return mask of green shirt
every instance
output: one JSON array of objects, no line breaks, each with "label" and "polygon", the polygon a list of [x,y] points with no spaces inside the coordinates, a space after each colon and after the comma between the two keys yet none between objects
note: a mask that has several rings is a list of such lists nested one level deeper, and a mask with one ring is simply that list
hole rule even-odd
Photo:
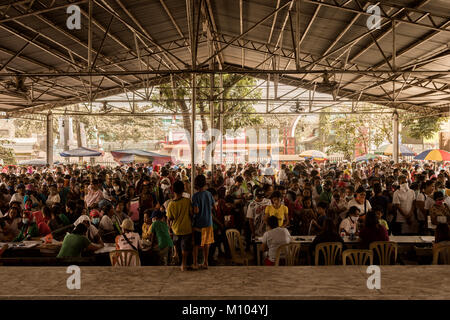
[{"label": "green shirt", "polygon": [[170,239],[169,230],[167,225],[165,222],[156,220],[158,221],[153,222],[151,226],[151,232],[155,234],[157,238],[158,242],[159,249],[163,249],[167,247],[173,247],[173,243],[171,237]]},{"label": "green shirt", "polygon": [[73,234],[67,234],[64,238],[63,243],[57,258],[68,257],[81,257],[82,251],[88,247],[91,243],[87,237],[83,235]]},{"label": "green shirt", "polygon": [[70,225],[71,223],[67,216],[64,214],[60,214],[59,217],[61,221],[64,225],[65,226]]},{"label": "green shirt", "polygon": [[28,238],[39,237],[39,231],[36,223],[32,222],[28,227],[28,225],[24,225],[21,230],[19,234],[13,241],[14,242],[20,242],[24,240],[28,237]]}]

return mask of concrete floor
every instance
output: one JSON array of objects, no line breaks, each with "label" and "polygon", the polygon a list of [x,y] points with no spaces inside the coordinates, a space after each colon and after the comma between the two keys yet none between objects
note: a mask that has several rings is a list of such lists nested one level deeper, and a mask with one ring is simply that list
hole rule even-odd
[{"label": "concrete floor", "polygon": [[68,290],[66,283],[69,276],[65,267],[0,267],[0,299],[182,299],[334,299],[450,299],[450,268],[446,266],[381,266],[381,290],[368,290],[366,283],[369,276],[366,272],[366,267],[358,266],[328,266],[316,267],[310,266],[288,267],[253,267],[211,267],[207,270],[181,272],[178,267],[81,267],[81,290]]}]

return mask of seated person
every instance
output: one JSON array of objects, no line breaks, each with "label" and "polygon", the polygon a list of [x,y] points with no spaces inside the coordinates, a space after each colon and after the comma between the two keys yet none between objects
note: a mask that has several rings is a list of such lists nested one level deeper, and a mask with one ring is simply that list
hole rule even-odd
[{"label": "seated person", "polygon": [[99,231],[103,241],[113,243],[120,230],[118,225],[114,223],[112,218],[114,215],[114,207],[110,204],[106,204],[102,209],[103,215],[100,221],[99,226]]},{"label": "seated person", "polygon": [[20,242],[24,240],[28,240],[31,238],[35,237],[39,237],[39,232],[38,227],[32,216],[30,212],[26,211],[23,211],[22,216],[22,226],[19,235],[12,241],[15,242]]},{"label": "seated person", "polygon": [[[116,246],[116,250],[130,250],[137,251],[142,250],[142,243],[139,234],[136,232],[134,232],[134,224],[132,220],[128,218],[123,221],[121,225],[122,234],[117,236],[115,239]],[[136,258],[133,257],[132,265],[136,267],[137,263]]]},{"label": "seated person", "polygon": [[386,228],[380,224],[377,216],[375,212],[371,211],[366,215],[365,226],[361,230],[359,235],[360,239],[360,244],[362,249],[368,249],[371,242],[378,241],[389,241],[389,237]]},{"label": "seated person", "polygon": [[8,242],[11,241],[19,235],[20,231],[20,227],[22,219],[20,215],[20,211],[19,207],[11,207],[9,210],[7,215],[0,220],[0,241],[4,241]]},{"label": "seated person", "polygon": [[360,211],[358,207],[355,206],[351,206],[348,211],[347,213],[347,217],[340,223],[339,230],[341,234],[345,233],[346,236],[350,236],[352,234],[357,234],[359,230],[358,229],[358,220],[360,215]]},{"label": "seated person", "polygon": [[450,244],[450,233],[448,224],[444,223],[439,223],[436,228],[435,233],[435,240],[433,244],[433,248],[443,244]]},{"label": "seated person", "polygon": [[95,243],[99,243],[101,242],[101,238],[99,234],[98,229],[92,224],[90,219],[88,215],[81,215],[74,223],[75,228],[79,223],[84,223],[88,229],[87,234],[88,239],[92,242]]},{"label": "seated person", "polygon": [[291,243],[291,238],[289,232],[285,227],[279,227],[279,220],[277,216],[273,215],[268,217],[267,222],[269,230],[264,233],[262,240],[262,244],[261,249],[263,252],[268,251],[268,256],[265,260],[265,266],[271,266],[275,265],[276,255],[277,250],[281,245]]},{"label": "seated person", "polygon": [[98,250],[104,246],[100,239],[100,244],[94,244],[86,237],[86,233],[88,229],[84,223],[79,223],[75,228],[72,233],[68,233],[64,238],[61,248],[56,258],[77,257],[81,257],[82,252],[86,249],[92,252]]},{"label": "seated person", "polygon": [[321,231],[314,239],[310,247],[311,254],[315,253],[315,249],[318,244],[326,242],[341,242],[344,246],[344,242],[340,235],[337,233],[333,220],[329,218],[326,218],[323,223],[323,226]]}]

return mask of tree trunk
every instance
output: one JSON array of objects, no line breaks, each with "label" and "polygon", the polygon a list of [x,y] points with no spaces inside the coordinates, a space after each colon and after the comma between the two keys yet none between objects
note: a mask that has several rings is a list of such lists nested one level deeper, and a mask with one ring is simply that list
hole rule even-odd
[{"label": "tree trunk", "polygon": [[206,118],[203,114],[205,110],[203,103],[200,103],[199,106],[199,110],[201,114],[200,116],[202,124],[202,132],[204,133],[208,130],[208,126]]}]

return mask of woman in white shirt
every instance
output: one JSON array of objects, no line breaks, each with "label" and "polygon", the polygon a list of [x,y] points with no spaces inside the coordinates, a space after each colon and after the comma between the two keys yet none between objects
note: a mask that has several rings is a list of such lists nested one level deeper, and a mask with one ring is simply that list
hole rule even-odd
[{"label": "woman in white shirt", "polygon": [[57,190],[57,186],[55,185],[51,185],[50,188],[50,193],[47,199],[46,204],[48,207],[52,207],[55,204],[60,203],[60,198],[59,194]]},{"label": "woman in white shirt", "polygon": [[353,234],[357,234],[358,230],[358,222],[360,211],[358,207],[354,206],[353,206],[351,207],[350,207],[347,213],[347,218],[344,219],[340,224],[339,229],[341,235],[344,231],[347,237],[348,236],[353,233]]}]

